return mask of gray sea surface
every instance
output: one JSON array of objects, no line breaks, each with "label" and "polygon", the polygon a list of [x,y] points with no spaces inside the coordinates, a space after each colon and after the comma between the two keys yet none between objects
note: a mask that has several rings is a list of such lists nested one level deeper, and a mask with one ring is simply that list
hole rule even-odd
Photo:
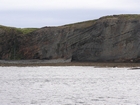
[{"label": "gray sea surface", "polygon": [[58,66],[60,67],[54,66],[42,66],[40,67],[0,67],[0,105],[140,105],[140,69],[120,68],[101,68],[89,66]]}]

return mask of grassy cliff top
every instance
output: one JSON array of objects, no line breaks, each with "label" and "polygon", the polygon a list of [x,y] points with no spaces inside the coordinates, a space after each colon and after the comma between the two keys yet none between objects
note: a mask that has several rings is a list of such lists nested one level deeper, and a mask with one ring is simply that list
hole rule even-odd
[{"label": "grassy cliff top", "polygon": [[84,25],[85,27],[86,24],[89,25],[93,24],[96,20],[88,20],[90,21],[86,21],[74,23],[63,25],[64,26],[68,27],[66,26],[70,27],[69,26],[73,27],[76,26],[80,26]]},{"label": "grassy cliff top", "polygon": [[140,19],[140,14],[123,14],[119,15],[114,15],[104,16],[98,19],[105,19],[110,18],[114,18],[127,19]]},{"label": "grassy cliff top", "polygon": [[96,22],[96,21],[100,21],[100,19],[124,19],[128,20],[133,19],[140,19],[140,14],[124,14],[120,15],[112,15],[104,16],[98,19],[86,21],[80,22],[69,24],[67,24],[60,27],[74,27],[72,28],[77,27],[84,27],[89,26]]},{"label": "grassy cliff top", "polygon": [[27,34],[34,31],[38,29],[39,28],[19,28],[11,27],[0,25],[0,29],[2,29],[8,32],[8,31],[13,30],[14,30],[21,33],[22,34]]},{"label": "grassy cliff top", "polygon": [[39,28],[16,28],[17,30],[22,32],[22,34],[27,34],[34,31],[38,29]]},{"label": "grassy cliff top", "polygon": [[[79,27],[82,28],[90,26],[97,21],[100,21],[100,19],[124,19],[128,20],[133,19],[140,19],[140,14],[123,14],[119,15],[114,15],[104,16],[98,19],[91,20],[87,21],[80,22],[69,24],[67,24],[59,27],[66,27],[75,28]],[[21,28],[9,27],[0,25],[0,29],[3,29],[7,31],[11,29],[14,29],[23,34],[27,34],[36,30],[40,28]]]}]

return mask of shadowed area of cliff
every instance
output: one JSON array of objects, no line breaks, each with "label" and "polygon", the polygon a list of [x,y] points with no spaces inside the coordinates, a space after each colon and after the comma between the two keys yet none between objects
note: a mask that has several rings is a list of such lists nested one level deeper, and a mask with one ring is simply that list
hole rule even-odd
[{"label": "shadowed area of cliff", "polygon": [[140,60],[140,46],[139,48],[140,42],[140,15],[114,15],[112,16],[107,16],[99,18],[99,19],[82,22],[56,27],[44,27],[39,29],[33,28],[29,28],[23,29],[1,26],[0,27],[0,59],[47,59],[45,60],[54,59],[66,59],[64,60],[71,59],[72,61],[81,62],[90,62],[88,61],[95,62],[139,62]]}]

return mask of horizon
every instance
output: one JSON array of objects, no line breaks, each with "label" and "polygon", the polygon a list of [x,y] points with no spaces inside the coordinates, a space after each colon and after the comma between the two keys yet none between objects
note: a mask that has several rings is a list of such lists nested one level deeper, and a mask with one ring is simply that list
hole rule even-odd
[{"label": "horizon", "polygon": [[140,14],[111,14],[113,15],[108,15],[102,16],[98,18],[90,20],[79,21],[77,22],[68,23],[60,25],[55,25],[57,26],[53,25],[55,26],[48,26],[34,27],[21,27],[9,26],[1,24],[0,25],[1,26],[7,27],[18,28],[24,29],[25,28],[37,28],[50,27],[56,27],[69,25],[74,24],[85,22],[96,20],[100,19],[101,18],[111,16],[115,16],[128,15],[140,15]]},{"label": "horizon", "polygon": [[136,0],[124,0],[120,1],[116,0],[100,0],[96,1],[90,0],[76,0],[78,1],[70,0],[56,0],[58,1],[53,0],[49,1],[39,0],[29,0],[31,1],[23,0],[2,0],[0,6],[0,13],[1,15],[0,20],[0,24],[6,26],[11,26],[19,28],[24,28],[28,27],[39,28],[47,26],[60,26],[73,23],[97,19],[101,17],[111,15],[130,14],[139,14],[140,12],[140,6],[139,8],[140,1]]}]

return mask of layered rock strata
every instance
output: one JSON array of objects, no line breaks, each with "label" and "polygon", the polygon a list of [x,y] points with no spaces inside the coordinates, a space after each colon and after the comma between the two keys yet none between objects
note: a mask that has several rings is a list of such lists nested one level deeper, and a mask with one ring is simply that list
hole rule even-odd
[{"label": "layered rock strata", "polygon": [[0,59],[56,59],[60,58],[65,59],[72,59],[70,60],[75,61],[82,62],[80,61],[86,62],[90,61],[95,62],[139,62],[140,60],[140,15],[117,15],[113,16],[108,16],[95,20],[72,24],[56,27],[44,27],[33,31],[26,34],[22,34],[22,33],[14,30],[14,29],[9,32],[6,31],[0,28]]}]

